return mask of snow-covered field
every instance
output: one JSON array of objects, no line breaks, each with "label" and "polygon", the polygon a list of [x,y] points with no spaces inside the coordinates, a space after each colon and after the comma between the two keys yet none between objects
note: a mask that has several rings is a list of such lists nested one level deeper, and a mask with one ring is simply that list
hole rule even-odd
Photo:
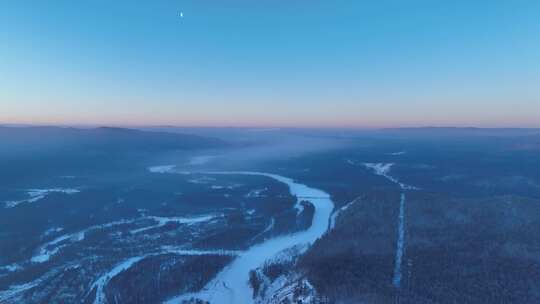
[{"label": "snow-covered field", "polygon": [[226,267],[198,293],[181,295],[167,301],[167,303],[180,303],[185,300],[193,297],[208,301],[214,304],[245,303],[253,303],[252,290],[248,283],[249,271],[261,266],[268,260],[274,257],[285,249],[306,244],[311,244],[327,231],[330,216],[334,207],[334,203],[328,194],[322,191],[293,181],[292,179],[274,174],[259,172],[231,171],[233,172],[212,172],[208,174],[232,174],[265,176],[286,184],[289,188],[290,193],[300,199],[309,197],[309,201],[314,205],[315,211],[311,227],[307,230],[270,239],[262,243],[253,246],[238,256],[231,264]]}]

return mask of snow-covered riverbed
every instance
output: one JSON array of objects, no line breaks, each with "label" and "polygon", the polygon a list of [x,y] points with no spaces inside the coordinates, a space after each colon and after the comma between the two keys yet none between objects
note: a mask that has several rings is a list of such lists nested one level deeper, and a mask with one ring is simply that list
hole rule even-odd
[{"label": "snow-covered riverbed", "polygon": [[248,283],[249,271],[263,265],[265,261],[272,258],[282,251],[293,246],[312,243],[327,231],[329,219],[335,205],[329,195],[323,191],[296,182],[289,178],[278,175],[260,172],[233,171],[231,172],[212,172],[207,174],[248,175],[255,175],[268,177],[288,185],[290,193],[300,200],[308,200],[314,205],[315,210],[311,227],[307,230],[271,239],[253,246],[238,256],[231,264],[226,267],[198,293],[181,295],[166,302],[169,303],[180,303],[184,300],[194,297],[208,301],[213,304],[243,304],[252,303],[252,290]]}]

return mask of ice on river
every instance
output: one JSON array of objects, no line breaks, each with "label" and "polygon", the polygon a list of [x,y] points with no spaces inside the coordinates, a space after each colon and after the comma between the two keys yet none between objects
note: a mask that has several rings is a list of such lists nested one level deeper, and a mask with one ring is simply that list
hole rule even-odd
[{"label": "ice on river", "polygon": [[168,300],[167,303],[180,303],[185,300],[193,297],[208,301],[214,304],[247,303],[253,303],[252,290],[248,283],[249,271],[263,265],[265,261],[269,260],[285,249],[300,245],[311,244],[327,231],[330,216],[335,205],[329,195],[323,191],[295,182],[289,178],[273,174],[258,172],[232,171],[234,172],[213,172],[209,174],[227,174],[232,175],[236,174],[265,176],[286,184],[289,188],[290,193],[300,200],[309,200],[315,208],[312,224],[307,230],[270,239],[262,243],[253,246],[238,256],[231,264],[226,267],[198,293],[182,295]]}]

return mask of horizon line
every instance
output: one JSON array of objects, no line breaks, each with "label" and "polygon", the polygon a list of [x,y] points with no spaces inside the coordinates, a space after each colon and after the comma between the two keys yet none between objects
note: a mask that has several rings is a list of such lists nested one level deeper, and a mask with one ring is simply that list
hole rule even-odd
[{"label": "horizon line", "polygon": [[465,125],[461,126],[457,125],[426,125],[404,126],[406,125],[388,126],[312,126],[268,125],[217,125],[183,125],[161,124],[136,125],[132,124],[114,124],[86,123],[80,124],[58,123],[4,123],[0,122],[0,127],[49,127],[72,128],[115,128],[138,129],[150,128],[204,129],[271,129],[277,130],[284,129],[310,129],[315,130],[319,129],[326,130],[374,130],[397,129],[491,129],[495,130],[500,129],[529,129],[533,130],[538,129],[540,130],[540,126],[535,127],[531,126],[483,126]]}]

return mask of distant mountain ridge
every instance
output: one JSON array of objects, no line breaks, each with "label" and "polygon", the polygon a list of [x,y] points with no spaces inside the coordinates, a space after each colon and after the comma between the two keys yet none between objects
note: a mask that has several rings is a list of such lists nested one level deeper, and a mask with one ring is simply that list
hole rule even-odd
[{"label": "distant mountain ridge", "polygon": [[0,141],[4,147],[26,147],[30,146],[47,148],[54,147],[96,147],[100,146],[117,149],[140,149],[144,150],[167,149],[200,149],[221,147],[227,144],[219,139],[195,135],[163,132],[152,132],[133,129],[112,127],[102,127],[85,129],[68,127],[4,127],[0,126]]},{"label": "distant mountain ridge", "polygon": [[389,128],[379,129],[379,131],[384,132],[402,132],[419,133],[436,132],[440,134],[483,135],[513,136],[524,135],[540,134],[540,128],[491,128],[469,127],[441,127],[427,126],[425,127],[415,127],[393,128]]}]

